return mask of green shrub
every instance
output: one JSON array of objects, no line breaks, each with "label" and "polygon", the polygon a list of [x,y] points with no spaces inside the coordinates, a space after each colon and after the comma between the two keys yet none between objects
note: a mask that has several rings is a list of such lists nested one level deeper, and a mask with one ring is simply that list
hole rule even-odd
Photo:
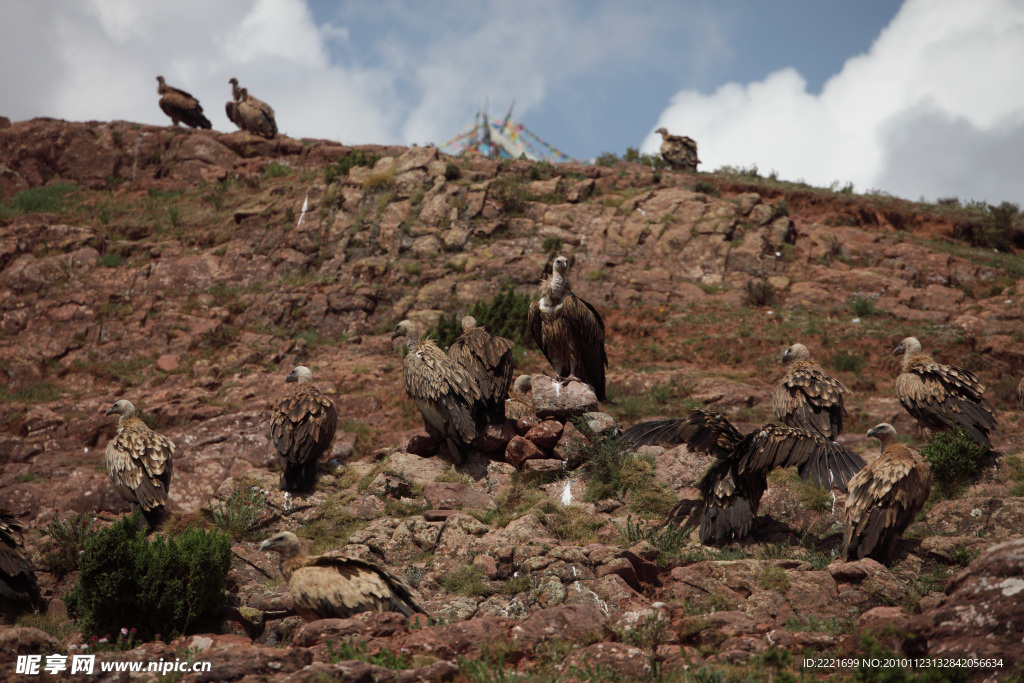
[{"label": "green shrub", "polygon": [[745,301],[746,305],[759,307],[766,306],[772,306],[775,301],[776,290],[773,285],[765,281],[754,279],[747,281],[745,296]]},{"label": "green shrub", "polygon": [[950,498],[960,495],[970,484],[973,479],[981,470],[981,459],[989,452],[987,447],[974,441],[966,431],[958,427],[942,432],[935,433],[927,444],[920,449],[923,457],[928,461],[933,477],[933,486],[941,497]]},{"label": "green shrub", "polygon": [[560,252],[562,246],[562,242],[561,238],[554,236],[549,236],[544,238],[542,245],[542,251],[547,254],[554,255]]},{"label": "green shrub", "polygon": [[781,567],[777,566],[773,566],[765,569],[760,575],[758,579],[758,586],[765,590],[772,590],[784,595],[790,587],[790,582],[785,570]]},{"label": "green shrub", "polygon": [[788,207],[788,203],[784,199],[778,201],[776,204],[772,206],[770,219],[773,220],[780,217],[789,216],[790,212]]},{"label": "green shrub", "polygon": [[858,373],[862,370],[866,363],[866,359],[862,356],[857,354],[852,354],[844,350],[833,355],[830,360],[830,364],[835,371],[840,372],[847,372]]},{"label": "green shrub", "polygon": [[632,147],[628,147],[623,160],[633,163],[638,163],[649,167],[656,171],[667,167],[667,163],[660,154],[641,154],[638,149]]},{"label": "green shrub", "polygon": [[69,519],[55,520],[46,527],[45,534],[49,536],[49,542],[42,559],[44,564],[57,576],[61,577],[74,571],[78,568],[78,562],[80,554],[87,540],[93,533],[93,516],[89,513],[79,513]]},{"label": "green shrub", "polygon": [[[478,301],[470,309],[468,313],[476,319],[478,325],[485,327],[491,334],[509,339],[522,347],[537,348],[529,327],[528,315],[531,298],[526,295],[516,293],[513,289],[507,288],[498,292],[490,302]],[[427,330],[427,334],[431,336],[442,349],[447,349],[455,339],[462,335],[461,318],[454,313],[450,316],[441,316],[436,324]]]},{"label": "green shrub", "polygon": [[876,297],[859,295],[855,297],[850,301],[851,309],[856,316],[861,318],[877,314],[879,312],[875,305]]},{"label": "green shrub", "polygon": [[511,215],[520,215],[525,211],[527,200],[527,193],[524,178],[514,175],[505,175],[493,180],[488,189],[488,196],[496,201],[504,213]]},{"label": "green shrub", "polygon": [[460,565],[441,578],[439,582],[448,592],[470,596],[486,595],[490,592],[487,585],[484,581],[484,574],[482,569],[475,565]]},{"label": "green shrub", "polygon": [[695,192],[706,194],[711,196],[720,197],[721,193],[715,184],[705,180],[699,180],[694,187]]},{"label": "green shrub", "polygon": [[643,525],[633,522],[631,516],[627,516],[627,522],[625,526],[619,528],[620,533],[626,541],[626,545],[631,546],[640,541],[647,541],[660,550],[663,555],[669,557],[678,557],[681,549],[686,542],[689,530],[678,524],[670,524],[659,530],[657,526]]},{"label": "green shrub", "polygon": [[84,553],[79,558],[79,582],[64,600],[70,612],[79,618],[79,625],[84,635],[102,635],[116,633],[122,628],[137,628],[139,640],[148,641],[160,633],[167,640],[184,633],[216,630],[226,603],[224,581],[231,564],[231,545],[227,534],[190,528],[174,539],[159,535],[149,542],[139,526],[139,518],[138,514],[125,517],[114,525],[86,539]]},{"label": "green shrub", "polygon": [[448,162],[445,167],[444,176],[446,180],[450,181],[454,181],[459,179],[461,175],[461,171],[457,165],[453,163]]},{"label": "green shrub", "polygon": [[225,505],[217,501],[211,502],[210,508],[214,524],[219,529],[226,532],[236,541],[253,540],[249,538],[265,519],[267,511],[267,492],[256,486],[239,483]]},{"label": "green shrub", "polygon": [[616,154],[609,152],[602,152],[596,159],[595,163],[600,166],[611,167],[615,166],[621,160]]},{"label": "green shrub", "polygon": [[557,539],[568,542],[592,542],[597,540],[596,532],[606,524],[599,516],[588,512],[585,508],[575,505],[557,509],[546,517],[548,531]]},{"label": "green shrub", "polygon": [[0,219],[13,218],[24,214],[41,213],[61,213],[63,206],[63,196],[76,188],[74,184],[63,183],[51,186],[25,189],[8,200],[0,202]]},{"label": "green shrub", "polygon": [[263,177],[274,178],[284,177],[292,174],[292,169],[286,165],[273,160],[263,169]]},{"label": "green shrub", "polygon": [[325,183],[328,185],[338,178],[347,175],[351,168],[359,166],[373,167],[380,158],[380,155],[374,154],[366,154],[360,150],[354,150],[332,165],[328,165],[325,169]]},{"label": "green shrub", "polygon": [[123,265],[126,261],[126,259],[117,253],[109,252],[102,255],[99,260],[99,265],[103,267],[114,268]]},{"label": "green shrub", "polygon": [[953,233],[955,238],[963,240],[975,247],[996,250],[1007,253],[1011,252],[1013,247],[1024,247],[1024,233],[1019,224],[1020,208],[1015,204],[1004,201],[998,206],[987,206],[988,214],[978,221],[973,221],[955,225]]}]

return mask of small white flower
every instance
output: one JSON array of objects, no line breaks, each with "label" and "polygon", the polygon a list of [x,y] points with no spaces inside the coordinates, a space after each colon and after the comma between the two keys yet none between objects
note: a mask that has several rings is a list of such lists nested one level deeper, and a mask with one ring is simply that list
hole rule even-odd
[{"label": "small white flower", "polygon": [[72,644],[68,647],[70,651],[74,651],[78,649],[77,646],[78,645]]},{"label": "small white flower", "polygon": [[773,311],[772,310],[768,310],[766,314],[769,315],[773,315]]},{"label": "small white flower", "polygon": [[101,643],[107,643],[109,642],[107,638],[103,637],[105,638],[100,638],[98,642]]},{"label": "small white flower", "polygon": [[128,630],[126,627],[122,627],[121,631],[121,635],[126,636],[128,635]]},{"label": "small white flower", "polygon": [[858,324],[861,322],[860,318],[855,318],[850,321],[854,324]]},{"label": "small white flower", "polygon": [[776,253],[775,251],[775,256],[777,257],[781,257],[782,255],[782,253],[777,251]]}]

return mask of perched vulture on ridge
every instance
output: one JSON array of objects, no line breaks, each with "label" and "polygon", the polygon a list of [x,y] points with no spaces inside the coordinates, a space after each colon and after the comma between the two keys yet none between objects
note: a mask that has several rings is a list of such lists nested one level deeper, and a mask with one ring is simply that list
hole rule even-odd
[{"label": "perched vulture on ridge", "polygon": [[280,569],[290,588],[298,615],[308,621],[332,618],[348,618],[360,612],[399,612],[408,617],[416,613],[427,613],[413,601],[410,587],[396,576],[376,565],[352,557],[309,556],[302,552],[298,538],[294,533],[286,531],[272,536],[260,545],[261,550],[280,553]]},{"label": "perched vulture on ridge", "polygon": [[897,442],[897,432],[889,423],[881,423],[867,432],[867,436],[879,439],[881,443],[881,456],[865,467],[851,480],[845,506],[845,525],[843,554],[850,562],[869,557],[883,564],[891,559],[903,532],[910,525],[929,497],[931,486],[931,473],[927,465],[913,450]]},{"label": "perched vulture on ridge", "polygon": [[106,415],[120,414],[116,436],[107,443],[105,454],[107,471],[115,487],[126,501],[130,502],[133,513],[139,508],[147,529],[153,529],[167,503],[172,473],[172,455],[176,447],[169,439],[151,429],[137,416],[134,405],[129,401],[121,399],[106,411]]},{"label": "perched vulture on ridge", "polygon": [[896,381],[896,389],[900,403],[923,427],[933,431],[942,431],[955,427],[961,427],[977,442],[991,448],[989,433],[996,425],[996,418],[992,408],[983,396],[985,387],[973,373],[958,367],[939,364],[923,353],[920,342],[914,336],[902,340],[893,352],[894,356],[903,356],[902,371]]},{"label": "perched vulture on ridge", "polygon": [[527,393],[531,388],[531,381],[532,379],[530,375],[520,375],[516,380],[513,386],[509,391],[505,404],[505,417],[509,419],[516,420],[522,417],[535,415],[535,409],[533,400],[531,395]]},{"label": "perched vulture on ridge", "polygon": [[274,137],[277,133],[277,128],[274,110],[266,103],[248,94],[247,88],[240,88],[238,92],[238,98],[235,102],[234,112],[237,119],[232,119],[240,128],[248,132],[256,134],[269,139]]},{"label": "perched vulture on ridge", "polygon": [[595,308],[572,293],[568,280],[568,259],[562,255],[553,260],[551,277],[542,281],[539,300],[531,302],[528,319],[533,337],[553,367],[559,379],[574,376],[593,388],[599,401],[606,401],[605,372],[608,361],[604,344],[605,328],[602,318]]},{"label": "perched vulture on ridge", "polygon": [[445,437],[452,462],[457,465],[464,461],[466,450],[477,435],[476,405],[482,400],[480,390],[470,372],[443,353],[432,340],[419,338],[415,325],[410,320],[403,320],[396,327],[390,339],[404,338],[408,351],[403,363],[403,374],[406,391],[416,405],[424,419],[425,423]]},{"label": "perched vulture on ridge", "polygon": [[833,440],[841,434],[844,414],[843,394],[848,392],[845,386],[836,379],[828,375],[812,360],[806,347],[798,342],[785,351],[782,360],[788,367],[788,371],[774,391],[772,397],[772,406],[775,416],[786,425],[811,431]]},{"label": "perched vulture on ridge", "polygon": [[212,129],[212,124],[203,114],[203,110],[196,98],[186,92],[167,85],[162,76],[158,76],[158,92],[161,96],[159,104],[164,113],[172,119],[173,125],[178,126],[180,121],[193,128]]},{"label": "perched vulture on ridge", "polygon": [[271,419],[271,435],[278,452],[278,460],[282,469],[279,485],[282,491],[308,491],[315,485],[317,465],[320,458],[332,444],[337,424],[337,411],[332,401],[321,393],[312,382],[312,375],[309,369],[303,366],[297,366],[285,378],[286,384],[294,384],[275,405]]},{"label": "perched vulture on ridge", "polygon": [[660,147],[661,156],[667,162],[671,168],[695,173],[700,162],[697,155],[697,143],[692,138],[685,136],[670,135],[666,128],[662,127],[654,131],[662,136],[663,141]]},{"label": "perched vulture on ridge", "polygon": [[241,130],[242,126],[241,118],[238,113],[238,103],[240,99],[240,91],[237,78],[232,77],[229,82],[232,86],[232,99],[226,103],[225,107],[227,118]]},{"label": "perched vulture on ridge", "polygon": [[485,418],[488,423],[495,424],[503,423],[505,418],[505,399],[512,384],[513,366],[512,348],[516,344],[507,339],[489,334],[485,328],[477,326],[475,318],[466,315],[462,321],[463,334],[453,342],[448,351],[449,358],[467,370],[476,382],[481,396],[478,418]]},{"label": "perched vulture on ridge", "polygon": [[3,598],[3,602],[12,605],[29,605],[38,601],[41,596],[34,570],[23,544],[22,530],[23,525],[10,509],[0,507],[0,598]]},{"label": "perched vulture on ridge", "polygon": [[796,466],[801,477],[824,489],[836,488],[845,491],[847,483],[865,464],[862,458],[848,449],[821,435],[801,429],[768,424],[743,437],[723,415],[713,411],[697,409],[681,420],[650,421],[633,426],[623,433],[622,440],[635,445],[651,445],[664,442],[687,445],[690,450],[711,454],[716,458],[700,482],[703,504],[699,534],[702,543],[714,543],[743,538],[748,534],[758,509],[761,497],[767,488],[767,475],[776,468]]}]

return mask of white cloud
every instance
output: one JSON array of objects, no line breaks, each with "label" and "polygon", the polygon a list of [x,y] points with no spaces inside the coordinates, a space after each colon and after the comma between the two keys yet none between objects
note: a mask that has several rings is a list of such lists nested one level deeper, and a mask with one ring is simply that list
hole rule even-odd
[{"label": "white cloud", "polygon": [[[803,78],[793,69],[780,70],[753,84],[727,84],[708,96],[688,89],[676,94],[652,130],[662,126],[697,139],[704,169],[757,164],[763,172],[774,168],[783,177],[825,186],[836,180],[854,182],[859,190],[876,188],[911,198],[949,196],[979,199],[1024,201],[1024,187],[1020,182],[1024,164],[1024,90],[1019,85],[1024,57],[1024,3],[1012,0],[908,0],[866,54],[849,59],[840,72],[827,81],[819,96],[808,93]],[[656,151],[661,139],[651,131],[642,144],[645,151]]]}]

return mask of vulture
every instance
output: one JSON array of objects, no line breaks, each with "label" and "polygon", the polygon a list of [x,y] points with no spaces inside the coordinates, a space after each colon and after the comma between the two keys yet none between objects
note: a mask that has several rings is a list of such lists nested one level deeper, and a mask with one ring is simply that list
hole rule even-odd
[{"label": "vulture", "polygon": [[699,534],[702,543],[717,543],[745,537],[749,532],[767,485],[767,476],[774,468],[796,466],[803,479],[823,488],[835,487],[845,491],[847,483],[865,464],[862,458],[848,449],[816,433],[797,428],[768,424],[744,436],[720,413],[697,408],[683,420],[663,420],[641,423],[624,431],[622,438],[633,445],[648,445],[662,442],[684,444],[693,451],[707,453],[716,458],[700,482],[703,504]]},{"label": "vulture", "polygon": [[193,128],[211,129],[212,124],[203,114],[203,110],[196,98],[186,92],[167,85],[161,75],[157,77],[159,85],[157,91],[161,96],[159,103],[162,110],[172,119],[173,125],[177,126],[182,122]]},{"label": "vulture", "polygon": [[312,383],[312,373],[307,367],[297,366],[286,376],[285,384],[294,384],[275,405],[271,419],[271,436],[278,452],[278,460],[282,470],[279,484],[281,491],[308,491],[314,487],[318,460],[333,442],[337,424],[337,411],[332,401],[321,393]]},{"label": "vulture", "polygon": [[528,317],[532,335],[560,379],[573,376],[590,385],[600,401],[606,401],[605,372],[608,361],[604,344],[605,332],[604,322],[595,308],[572,293],[568,280],[568,259],[562,255],[553,260],[551,277],[542,281],[539,301],[531,301]]},{"label": "vulture", "polygon": [[415,324],[405,319],[397,325],[391,337],[392,341],[400,337],[404,337],[408,352],[403,363],[403,374],[406,391],[415,403],[429,429],[434,429],[445,437],[453,464],[462,464],[468,446],[477,436],[477,406],[481,400],[481,393],[471,373],[444,354],[431,339],[419,339]]},{"label": "vulture", "polygon": [[399,578],[380,567],[356,558],[338,556],[309,556],[302,552],[298,537],[294,533],[286,531],[272,536],[261,544],[261,550],[280,553],[280,569],[290,588],[297,614],[308,621],[332,618],[348,618],[360,612],[399,612],[408,618],[415,613],[427,613],[413,601],[410,587]]},{"label": "vulture", "polygon": [[248,94],[247,88],[240,88],[238,94],[238,100],[234,103],[236,119],[232,119],[241,129],[267,138],[273,138],[277,133],[277,128],[274,110],[266,103]]},{"label": "vulture", "polygon": [[237,78],[232,77],[229,82],[232,86],[232,99],[226,103],[226,113],[229,120],[241,129],[242,127],[241,119],[238,114],[237,106],[240,99],[240,91]]},{"label": "vulture", "polygon": [[896,390],[900,403],[923,427],[933,431],[942,431],[949,428],[961,427],[977,442],[991,448],[989,433],[996,425],[996,419],[993,409],[983,397],[985,387],[972,372],[956,367],[939,364],[923,353],[920,342],[914,336],[902,340],[893,352],[894,356],[903,356],[901,373],[896,381]]},{"label": "vulture", "polygon": [[774,391],[772,397],[772,406],[775,416],[787,426],[803,429],[833,440],[842,433],[844,410],[843,394],[848,392],[845,386],[836,379],[826,374],[810,357],[808,349],[802,344],[796,343],[786,350],[781,360],[788,366],[787,372]]},{"label": "vulture", "polygon": [[1020,408],[1024,411],[1024,378],[1022,378],[1018,384],[1017,393],[1018,404]]},{"label": "vulture", "polygon": [[0,594],[1,602],[13,605],[18,604],[32,604],[39,600],[40,592],[34,570],[23,544],[22,531],[23,527],[20,521],[10,509],[0,507]]},{"label": "vulture", "polygon": [[692,138],[685,136],[670,135],[667,129],[663,127],[655,131],[662,136],[662,143],[660,147],[662,158],[674,169],[695,173],[700,162],[697,156],[697,143]]},{"label": "vulture", "polygon": [[509,396],[505,402],[505,417],[509,419],[516,420],[522,417],[535,415],[535,409],[532,396],[527,393],[531,388],[531,375],[520,375],[516,380],[513,387],[509,391]]},{"label": "vulture", "polygon": [[889,423],[881,423],[867,432],[867,436],[879,439],[881,443],[881,456],[865,467],[851,480],[845,506],[845,526],[843,554],[850,562],[869,557],[884,564],[892,557],[901,535],[912,522],[929,497],[931,486],[931,473],[926,463],[913,450],[897,442],[897,432]]},{"label": "vulture", "polygon": [[505,418],[505,399],[512,384],[513,364],[512,347],[516,344],[508,339],[491,335],[482,327],[478,327],[475,318],[466,315],[462,321],[463,334],[453,342],[448,351],[449,358],[455,363],[461,366],[472,376],[478,387],[481,397],[477,418],[485,418],[487,423],[496,424],[504,423]]},{"label": "vulture", "polygon": [[124,499],[131,503],[132,511],[141,508],[142,519],[148,529],[152,530],[167,502],[172,472],[172,455],[175,449],[175,444],[162,435],[153,431],[136,415],[135,407],[131,402],[121,399],[106,411],[106,415],[120,414],[116,436],[108,442],[105,453],[106,469],[115,487]]}]

